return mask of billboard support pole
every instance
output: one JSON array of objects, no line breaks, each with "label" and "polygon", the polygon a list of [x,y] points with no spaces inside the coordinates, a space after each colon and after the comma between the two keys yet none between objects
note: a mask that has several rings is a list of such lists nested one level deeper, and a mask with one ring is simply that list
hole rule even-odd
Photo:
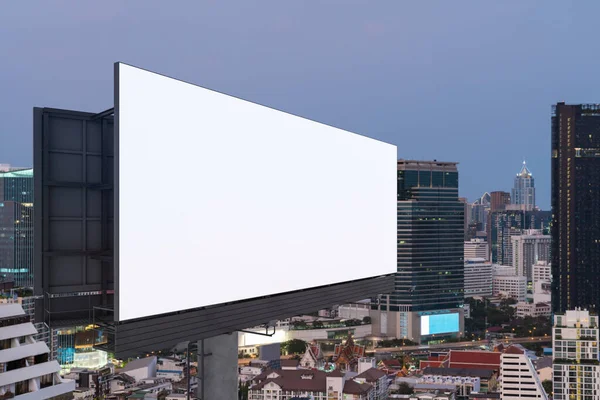
[{"label": "billboard support pole", "polygon": [[200,400],[204,400],[205,398],[204,394],[205,392],[205,356],[204,351],[205,353],[204,343],[204,339],[201,339],[201,350],[200,348],[201,354],[201,395]]}]

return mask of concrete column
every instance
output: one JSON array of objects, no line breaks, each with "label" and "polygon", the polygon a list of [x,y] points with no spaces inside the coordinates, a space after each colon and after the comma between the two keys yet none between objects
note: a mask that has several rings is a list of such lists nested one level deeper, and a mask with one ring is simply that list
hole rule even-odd
[{"label": "concrete column", "polygon": [[[204,346],[202,346],[202,341],[198,341],[198,374],[199,382],[197,392],[197,398],[200,400],[238,400],[238,332],[222,335],[206,339],[204,339]],[[202,347],[204,347],[204,367],[202,361],[201,352]],[[202,389],[204,385],[204,397],[202,397]]]}]

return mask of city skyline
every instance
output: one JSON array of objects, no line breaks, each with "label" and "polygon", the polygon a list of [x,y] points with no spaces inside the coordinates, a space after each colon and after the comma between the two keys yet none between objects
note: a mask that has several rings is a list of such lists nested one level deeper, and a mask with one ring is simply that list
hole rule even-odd
[{"label": "city skyline", "polygon": [[[550,147],[548,111],[555,102],[594,102],[593,93],[600,91],[600,82],[583,77],[594,76],[595,55],[578,38],[592,36],[595,2],[584,8],[557,2],[544,3],[544,8],[522,3],[506,7],[500,4],[440,3],[435,8],[427,4],[392,3],[380,8],[337,3],[323,4],[315,8],[262,2],[254,6],[239,5],[235,10],[222,4],[165,7],[160,13],[146,3],[111,4],[101,9],[86,4],[36,5],[16,4],[2,12],[0,50],[8,61],[3,68],[4,95],[0,109],[0,159],[15,165],[31,165],[31,106],[43,104],[55,107],[98,111],[111,105],[110,66],[115,61],[131,62],[244,98],[401,146],[398,159],[457,161],[463,177],[459,195],[472,201],[488,190],[510,191],[515,167],[524,157],[536,178],[538,205],[543,209],[550,209]],[[568,77],[560,72],[570,69],[571,63],[554,49],[567,45],[579,54],[578,73]],[[344,18],[337,18],[342,7]],[[497,187],[488,187],[491,180]]]}]

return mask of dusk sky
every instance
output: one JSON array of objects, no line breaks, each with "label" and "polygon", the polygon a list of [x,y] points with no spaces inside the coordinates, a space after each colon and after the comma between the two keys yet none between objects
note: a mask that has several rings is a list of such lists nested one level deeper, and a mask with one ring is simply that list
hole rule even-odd
[{"label": "dusk sky", "polygon": [[[276,1],[208,1],[36,2],[3,2],[0,14],[0,162],[29,167],[32,163],[32,107],[41,106],[99,112],[113,106],[113,62],[121,61],[398,145],[398,158],[459,161],[461,195],[472,201],[486,191],[509,190],[524,158],[536,179],[538,206],[550,209],[550,105],[559,101],[571,103],[600,102],[599,46],[597,42],[597,19],[600,14],[600,1],[531,1],[486,2],[478,1]],[[157,167],[161,165],[161,154],[156,154]]]}]

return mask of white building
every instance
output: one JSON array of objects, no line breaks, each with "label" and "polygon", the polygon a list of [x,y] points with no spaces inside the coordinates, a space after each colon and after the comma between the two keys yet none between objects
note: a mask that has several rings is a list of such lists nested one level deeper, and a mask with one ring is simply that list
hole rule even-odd
[{"label": "white building", "polygon": [[533,290],[533,303],[551,303],[551,281],[536,281]]},{"label": "white building", "polygon": [[517,276],[515,273],[514,267],[508,266],[493,265],[493,296],[503,296],[515,298],[519,301],[525,301],[527,293],[527,278],[523,276]]},{"label": "white building", "polygon": [[464,260],[464,297],[466,298],[479,296],[482,297],[490,297],[492,294],[492,264],[484,259],[486,258],[470,258]]},{"label": "white building", "polygon": [[553,342],[553,391],[555,400],[567,400],[574,399],[579,400],[596,399],[600,398],[600,368],[598,364],[599,356],[599,339],[598,316],[594,316],[585,310],[578,309],[567,311],[564,315],[554,315]]},{"label": "white building", "polygon": [[370,299],[361,301],[351,304],[347,304],[339,306],[337,310],[337,317],[341,319],[357,319],[362,320],[366,317],[370,317]]},{"label": "white building", "polygon": [[551,303],[535,303],[519,302],[516,306],[516,316],[520,318],[528,317],[534,317],[551,316]]},{"label": "white building", "polygon": [[161,378],[165,378],[169,379],[174,382],[178,382],[182,380],[185,374],[186,364],[185,360],[183,360],[171,357],[160,357],[157,362],[156,377]]},{"label": "white building", "polygon": [[520,345],[510,345],[501,356],[501,371],[500,391],[502,400],[531,399],[538,399],[547,400],[548,397],[544,390],[535,367],[529,357],[526,350]]},{"label": "white building", "polygon": [[0,306],[0,398],[12,398],[19,400],[52,399],[56,397],[72,393],[75,389],[75,382],[61,379],[59,375],[60,367],[57,361],[48,359],[50,351],[45,342],[36,342],[34,338],[37,332],[30,318],[19,304],[6,304]]},{"label": "white building", "polygon": [[489,260],[490,255],[489,246],[486,240],[480,239],[472,239],[469,241],[464,241],[464,259],[467,260],[467,259],[482,258],[486,261],[490,261]]},{"label": "white building", "polygon": [[534,276],[533,267],[537,262],[542,261],[550,262],[551,235],[542,235],[541,232],[536,230],[529,230],[520,235],[511,237],[512,249],[512,266],[515,267],[519,276],[526,276],[528,281],[532,281]]},{"label": "white building", "polygon": [[552,278],[551,264],[547,261],[538,260],[533,266],[533,286],[535,287],[536,282],[544,281],[545,282],[551,282]]},{"label": "white building", "polygon": [[150,357],[142,358],[131,361],[127,363],[125,367],[117,371],[119,373],[124,373],[134,378],[137,383],[143,380],[148,378],[152,378],[156,377],[157,369],[157,358],[155,355]]}]

